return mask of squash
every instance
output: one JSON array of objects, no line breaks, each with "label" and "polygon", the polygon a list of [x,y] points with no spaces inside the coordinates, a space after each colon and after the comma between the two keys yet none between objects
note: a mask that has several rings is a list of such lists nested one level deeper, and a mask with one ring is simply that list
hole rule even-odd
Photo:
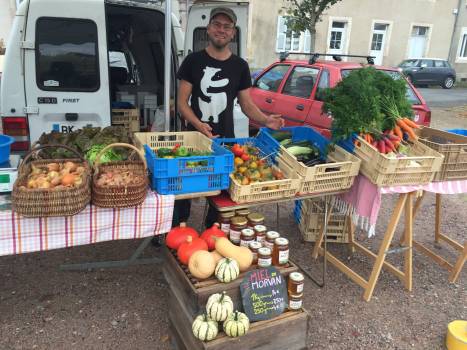
[{"label": "squash", "polygon": [[214,237],[215,243],[216,241],[215,247],[217,252],[219,252],[222,256],[236,260],[238,262],[240,271],[246,271],[251,265],[253,261],[253,255],[250,249],[246,247],[241,247],[237,246],[232,243],[226,238],[221,237],[221,238]]},{"label": "squash", "polygon": [[211,251],[215,249],[215,242],[213,238],[214,236],[217,237],[226,237],[226,236],[225,232],[220,229],[219,223],[215,222],[211,228],[207,229],[201,234],[200,238],[204,240],[205,240],[208,245],[208,249]]},{"label": "squash", "polygon": [[224,321],[223,326],[224,331],[228,337],[237,337],[245,335],[248,332],[250,323],[247,315],[239,311],[235,311]]},{"label": "squash", "polygon": [[228,283],[236,279],[239,275],[239,267],[238,263],[234,260],[229,258],[222,258],[216,266],[215,273],[216,276],[219,281],[224,283]]},{"label": "squash", "polygon": [[213,257],[215,261],[215,265],[217,265],[217,264],[223,257],[223,256],[219,254],[216,250],[214,250],[211,252],[210,253]]},{"label": "squash", "polygon": [[178,249],[181,244],[185,242],[188,236],[191,236],[194,240],[194,238],[198,238],[198,233],[192,228],[186,226],[186,223],[182,222],[180,226],[172,228],[166,237],[166,244],[169,248],[174,249]]},{"label": "squash", "polygon": [[203,240],[199,238],[195,238],[193,239],[191,235],[186,238],[186,242],[182,243],[179,247],[177,251],[177,255],[181,263],[185,265],[188,265],[189,261],[190,258],[193,253],[200,250],[204,250],[206,251],[208,250],[207,243]]},{"label": "squash", "polygon": [[209,297],[207,301],[206,308],[207,314],[212,320],[219,321],[224,321],[232,314],[233,310],[233,303],[231,298],[227,295],[225,291],[223,292],[214,294]]},{"label": "squash", "polygon": [[188,265],[190,273],[195,277],[199,279],[204,279],[208,278],[213,275],[216,265],[215,259],[213,255],[207,251],[203,250],[198,250],[193,253],[189,259],[189,263]]},{"label": "squash", "polygon": [[218,325],[216,321],[212,320],[205,314],[196,317],[192,324],[192,331],[194,336],[198,339],[202,341],[209,341],[215,339],[218,333]]}]

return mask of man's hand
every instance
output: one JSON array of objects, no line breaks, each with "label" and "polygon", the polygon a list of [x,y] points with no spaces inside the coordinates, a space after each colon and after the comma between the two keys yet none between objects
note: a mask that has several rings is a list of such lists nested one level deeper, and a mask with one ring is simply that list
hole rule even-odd
[{"label": "man's hand", "polygon": [[218,135],[213,135],[212,132],[212,128],[209,124],[200,122],[197,126],[197,130],[206,136],[210,138],[216,138],[220,136]]},{"label": "man's hand", "polygon": [[284,119],[281,118],[281,115],[276,114],[272,114],[268,116],[266,121],[265,126],[272,129],[277,130],[281,129],[285,124]]}]

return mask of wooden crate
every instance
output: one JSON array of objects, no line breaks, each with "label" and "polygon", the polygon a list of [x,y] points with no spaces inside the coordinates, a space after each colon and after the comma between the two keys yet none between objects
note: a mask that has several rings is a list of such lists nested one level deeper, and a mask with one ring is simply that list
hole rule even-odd
[{"label": "wooden crate", "polygon": [[140,131],[140,117],[138,109],[112,109],[112,113],[111,122],[112,125],[117,125],[122,126],[126,129],[129,134]]},{"label": "wooden crate", "polygon": [[186,302],[181,300],[175,292],[178,287],[170,285],[171,288],[168,302],[169,316],[169,327],[173,348],[181,350],[245,350],[249,349],[262,350],[300,350],[306,348],[306,341],[308,325],[308,313],[303,309],[299,311],[287,311],[273,319],[251,323],[250,328],[247,334],[241,337],[235,338],[231,338],[225,335],[221,330],[215,339],[209,342],[202,342],[194,337],[192,331],[192,323],[194,319],[187,307]]},{"label": "wooden crate", "polygon": [[[246,272],[241,273],[237,279],[229,283],[221,283],[214,277],[201,281],[198,280],[189,274],[188,268],[180,264],[176,259],[174,251],[164,248],[164,257],[165,261],[163,271],[166,280],[173,291],[179,298],[186,307],[192,317],[202,313],[205,309],[206,302],[210,295],[224,291],[231,297],[235,308],[239,310],[243,310],[240,291],[240,285]],[[289,266],[278,269],[285,278],[292,272],[298,271],[298,267],[290,261]],[[257,267],[251,267],[252,270]]]}]

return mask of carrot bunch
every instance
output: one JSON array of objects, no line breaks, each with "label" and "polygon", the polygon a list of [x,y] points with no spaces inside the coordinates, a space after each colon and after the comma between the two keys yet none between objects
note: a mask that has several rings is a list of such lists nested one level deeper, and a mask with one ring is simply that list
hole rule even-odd
[{"label": "carrot bunch", "polygon": [[417,140],[418,138],[414,131],[414,129],[420,128],[419,127],[416,123],[411,120],[407,118],[398,118],[396,121],[396,125],[393,130],[395,134],[405,141],[410,140]]}]

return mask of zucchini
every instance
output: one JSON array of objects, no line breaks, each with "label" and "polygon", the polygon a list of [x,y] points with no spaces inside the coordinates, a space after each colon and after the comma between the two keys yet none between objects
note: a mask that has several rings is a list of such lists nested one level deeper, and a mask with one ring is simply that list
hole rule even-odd
[{"label": "zucchini", "polygon": [[271,135],[276,141],[280,142],[285,139],[293,137],[290,131],[278,131],[276,132],[272,132]]}]

